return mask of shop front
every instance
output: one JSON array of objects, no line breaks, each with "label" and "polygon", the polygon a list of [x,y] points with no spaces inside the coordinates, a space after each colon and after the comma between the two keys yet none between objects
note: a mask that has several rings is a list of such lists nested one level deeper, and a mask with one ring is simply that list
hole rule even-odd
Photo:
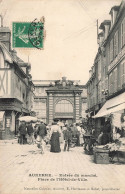
[{"label": "shop front", "polygon": [[15,129],[14,125],[15,121],[14,112],[9,110],[8,111],[6,110],[4,111],[0,111],[0,139],[9,139],[14,137],[15,133]]},{"label": "shop front", "polygon": [[0,139],[13,139],[15,136],[17,132],[18,128],[18,119],[20,115],[24,115],[28,113],[27,112],[23,110],[22,105],[22,104],[19,100],[15,99],[0,99]]},{"label": "shop front", "polygon": [[[92,117],[94,118],[97,119],[95,118],[101,119],[102,117],[105,118],[105,121],[103,129],[103,133],[105,133],[105,131],[104,130],[109,128],[109,125],[111,125],[111,130],[110,134],[111,136],[111,140],[107,143],[105,145],[103,144],[98,145],[94,150],[94,159],[96,163],[108,163],[114,159],[114,157],[118,157],[117,158],[118,163],[119,161],[120,156],[125,157],[125,92],[123,93],[118,95],[106,101],[106,102],[96,115]],[[108,126],[107,128],[106,124],[109,120]],[[102,158],[105,158],[103,161]],[[101,138],[101,133],[100,136]]]},{"label": "shop front", "polygon": [[123,136],[125,133],[125,118],[124,120],[125,112],[125,92],[121,94],[120,94],[117,96],[106,101],[106,102],[102,108],[100,110],[95,116],[92,117],[95,118],[100,118],[104,117],[106,121],[107,117],[110,117],[112,128],[113,137],[116,138],[115,136],[119,135],[116,133],[120,133]]},{"label": "shop front", "polygon": [[107,117],[110,117],[111,122],[113,131],[113,133],[115,133],[115,129],[118,128],[120,129],[118,130],[125,130],[125,122],[124,118],[125,114],[125,92],[121,94],[120,94],[117,96],[106,101],[106,102],[103,106],[95,116],[92,117],[95,118],[101,118],[103,117],[107,119]]},{"label": "shop front", "polygon": [[122,111],[123,110],[124,112],[125,106],[125,92],[121,94],[120,94],[117,96],[106,101],[106,102],[103,106],[95,116],[93,116],[93,118],[106,117],[108,115],[112,114],[116,112]]}]

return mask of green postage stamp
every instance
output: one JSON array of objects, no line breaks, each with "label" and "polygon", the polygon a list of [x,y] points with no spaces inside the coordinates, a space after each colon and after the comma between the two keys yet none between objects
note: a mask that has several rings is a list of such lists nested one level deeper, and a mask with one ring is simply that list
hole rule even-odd
[{"label": "green postage stamp", "polygon": [[44,33],[44,19],[43,19],[39,21],[36,19],[32,22],[13,22],[12,25],[12,42],[13,48],[34,48],[34,47],[39,49],[43,49]]}]

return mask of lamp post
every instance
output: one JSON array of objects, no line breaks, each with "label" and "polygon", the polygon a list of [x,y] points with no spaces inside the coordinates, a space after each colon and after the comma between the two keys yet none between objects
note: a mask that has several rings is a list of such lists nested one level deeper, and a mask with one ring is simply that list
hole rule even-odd
[{"label": "lamp post", "polygon": [[103,91],[102,89],[102,94],[106,96],[108,95],[108,89],[104,89]]}]

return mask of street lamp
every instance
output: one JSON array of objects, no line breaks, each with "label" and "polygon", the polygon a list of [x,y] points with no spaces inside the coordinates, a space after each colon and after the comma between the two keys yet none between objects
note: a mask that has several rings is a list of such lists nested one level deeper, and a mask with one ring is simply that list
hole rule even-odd
[{"label": "street lamp", "polygon": [[108,89],[104,89],[103,91],[102,89],[102,94],[106,96],[108,95]]},{"label": "street lamp", "polygon": [[104,89],[103,91],[102,89],[102,95],[105,97],[101,97],[103,98],[101,99],[105,101],[108,96],[108,89]]}]

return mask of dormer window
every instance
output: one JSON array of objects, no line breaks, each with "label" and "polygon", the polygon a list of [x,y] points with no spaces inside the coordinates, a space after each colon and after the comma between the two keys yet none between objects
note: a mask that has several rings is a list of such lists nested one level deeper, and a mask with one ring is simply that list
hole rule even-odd
[{"label": "dormer window", "polygon": [[111,21],[109,20],[104,20],[101,24],[99,28],[100,29],[102,30],[102,34],[104,39],[106,40],[107,37],[110,29]]},{"label": "dormer window", "polygon": [[111,26],[113,26],[116,20],[118,9],[119,11],[119,6],[114,6],[113,8],[112,6],[110,13],[108,14],[111,14]]}]

